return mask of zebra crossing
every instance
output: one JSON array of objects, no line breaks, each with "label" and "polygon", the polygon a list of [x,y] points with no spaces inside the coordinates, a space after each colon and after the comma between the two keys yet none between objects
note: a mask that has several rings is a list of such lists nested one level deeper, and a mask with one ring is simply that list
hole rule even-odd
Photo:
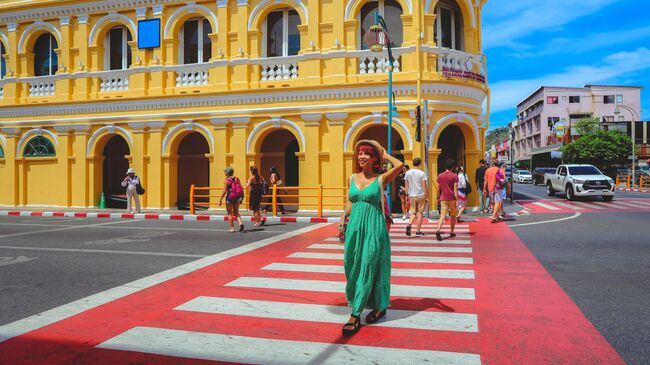
[{"label": "zebra crossing", "polygon": [[615,198],[612,202],[596,201],[569,201],[556,199],[534,200],[518,200],[518,203],[522,205],[525,209],[534,213],[548,213],[597,212],[621,212],[644,211],[650,211],[650,199],[623,199]]},{"label": "zebra crossing", "polygon": [[[444,241],[436,241],[427,236],[405,238],[403,224],[394,225],[390,231],[392,258],[391,281],[391,305],[384,319],[375,324],[365,325],[352,338],[341,337],[341,328],[351,314],[344,295],[346,283],[343,264],[343,245],[335,238],[336,226],[327,225],[276,241],[270,240],[237,249],[232,255],[220,254],[191,263],[196,270],[184,272],[181,267],[153,276],[162,279],[147,287],[141,282],[126,286],[143,288],[122,297],[111,291],[101,306],[78,310],[87,302],[73,303],[75,314],[3,342],[3,332],[0,326],[0,352],[9,363],[56,364],[81,363],[105,364],[142,363],[202,364],[206,361],[263,364],[338,364],[342,363],[475,365],[497,363],[544,363],[554,348],[563,348],[559,363],[622,363],[617,355],[507,226],[482,220],[458,225],[458,229],[466,231],[465,237],[450,239],[447,225],[443,230]],[[553,302],[553,311],[540,310],[539,304]],[[571,331],[564,333],[558,323],[570,326]],[[435,229],[432,223],[426,223],[425,232]],[[61,316],[61,309],[55,309],[55,316]]]}]

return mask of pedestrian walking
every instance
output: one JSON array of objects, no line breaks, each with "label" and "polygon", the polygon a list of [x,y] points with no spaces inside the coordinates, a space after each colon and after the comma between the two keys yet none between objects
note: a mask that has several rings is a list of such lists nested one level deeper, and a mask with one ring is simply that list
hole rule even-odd
[{"label": "pedestrian walking", "polygon": [[458,191],[457,210],[458,210],[456,218],[457,223],[463,222],[462,215],[466,209],[466,203],[468,191],[467,186],[468,188],[468,179],[466,175],[462,166],[458,166],[456,169],[456,174],[457,172],[459,182],[458,183]]},{"label": "pedestrian walking", "polygon": [[257,167],[251,165],[250,170],[250,176],[245,187],[249,189],[249,210],[253,211],[253,216],[254,226],[260,226],[264,225],[265,221],[261,215],[261,207],[260,207],[263,194],[264,194],[264,187],[267,186],[264,178],[260,175]]},{"label": "pedestrian walking", "polygon": [[240,180],[236,177],[234,177],[234,169],[231,167],[226,167],[224,170],[225,177],[223,186],[224,190],[220,198],[219,205],[220,207],[222,205],[224,196],[226,197],[226,205],[228,217],[229,229],[230,232],[235,232],[233,220],[236,219],[239,225],[239,232],[244,231],[244,226],[239,211],[239,207],[244,197],[243,190]]},{"label": "pedestrian walking", "polygon": [[121,183],[121,187],[126,187],[127,207],[127,212],[134,213],[132,202],[133,199],[135,202],[135,212],[141,213],[141,207],[139,199],[139,194],[138,190],[142,189],[140,179],[136,174],[135,176],[135,171],[133,168],[129,168],[124,179]]},{"label": "pedestrian walking", "polygon": [[484,195],[489,195],[491,204],[493,204],[492,213],[490,217],[491,222],[494,223],[498,221],[502,202],[502,190],[505,185],[505,177],[502,171],[500,170],[501,164],[500,162],[495,162],[493,166],[487,169],[485,174],[484,191]]},{"label": "pedestrian walking", "polygon": [[[501,163],[500,170],[502,177],[503,175],[504,183],[503,189],[501,189],[501,201],[499,213],[499,217],[501,218],[505,218],[505,213],[503,203],[506,201],[507,197],[508,184],[506,172],[505,167],[505,163]],[[498,189],[498,185],[497,183],[497,187]]]},{"label": "pedestrian walking", "polygon": [[447,159],[445,162],[445,171],[438,175],[437,181],[438,185],[437,194],[437,199],[440,203],[441,208],[441,212],[436,231],[436,239],[441,242],[442,240],[441,230],[447,215],[449,215],[451,219],[450,228],[450,237],[454,237],[457,235],[454,232],[458,211],[457,210],[458,188],[459,178],[453,171],[456,166],[455,160],[451,159]]},{"label": "pedestrian walking", "polygon": [[485,176],[485,172],[487,168],[485,160],[481,159],[479,163],[481,165],[476,169],[475,176],[475,181],[479,198],[479,207],[480,213],[485,213],[487,206],[486,201],[488,200],[484,198],[483,189]]},{"label": "pedestrian walking", "polygon": [[[385,315],[390,299],[390,283],[391,261],[390,242],[385,217],[385,203],[384,187],[398,175],[402,167],[402,162],[386,153],[377,141],[361,140],[355,145],[356,165],[356,173],[351,176],[347,201],[339,228],[345,234],[344,265],[347,282],[346,287],[346,298],[352,310],[350,319],[342,328],[343,335],[351,335],[357,332],[361,326],[360,316],[365,307],[371,307],[372,311],[366,317],[366,324],[375,323]],[[388,160],[393,166],[388,172],[381,174],[381,167],[384,159]],[[345,222],[348,217],[347,229]]]},{"label": "pedestrian walking", "polygon": [[[278,170],[274,165],[270,169],[269,186],[276,186],[276,193],[278,190],[278,188],[284,186],[284,181],[282,180]],[[278,210],[284,215],[285,213],[285,209],[283,201],[278,194],[276,197],[276,213]],[[272,198],[270,198],[269,204],[266,205],[265,210],[268,211],[272,211]],[[287,190],[284,190],[285,195]]]},{"label": "pedestrian walking", "polygon": [[421,170],[421,159],[416,157],[413,161],[414,168],[405,173],[405,185],[410,203],[410,211],[411,215],[409,219],[409,223],[406,227],[406,235],[411,236],[413,223],[416,222],[416,237],[424,235],[421,231],[422,219],[428,199],[428,189],[427,185],[428,179],[424,171]]},{"label": "pedestrian walking", "polygon": [[400,199],[401,207],[403,215],[402,219],[406,220],[409,216],[410,203],[405,183],[405,175],[409,169],[409,165],[403,165],[402,169],[400,173],[396,179],[396,185],[398,190],[398,194]]}]

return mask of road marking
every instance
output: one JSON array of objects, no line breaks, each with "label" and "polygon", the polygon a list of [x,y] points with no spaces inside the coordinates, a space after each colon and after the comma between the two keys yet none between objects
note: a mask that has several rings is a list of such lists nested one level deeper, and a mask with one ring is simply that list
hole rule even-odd
[{"label": "road marking", "polygon": [[[409,240],[413,243],[419,243],[420,240],[427,239],[422,236],[416,237],[415,235],[409,236],[404,235],[406,234],[391,234],[390,236],[391,242],[395,242],[396,239],[404,240],[403,239]],[[472,235],[460,233],[456,233],[455,240],[462,239],[470,239]],[[449,234],[449,230],[442,230],[441,232],[447,239]],[[430,233],[425,236],[431,237],[435,237],[435,233]],[[441,243],[443,242],[438,242]]]},{"label": "road marking", "polygon": [[[464,270],[450,269],[446,270],[440,269],[411,269],[391,268],[391,277],[409,277],[432,278],[463,279],[475,279],[474,270]],[[262,270],[287,271],[300,272],[329,273],[344,274],[344,267],[341,265],[321,265],[303,264],[281,263],[272,263],[262,268]]]},{"label": "road marking", "polygon": [[149,232],[142,232],[127,236],[85,242],[85,244],[90,245],[103,245],[120,243],[141,242],[148,242],[155,238],[175,234],[175,232],[157,231],[153,231]]},{"label": "road marking", "polygon": [[428,239],[420,237],[416,238],[399,239],[395,239],[391,238],[390,241],[392,243],[411,243],[434,244],[460,244],[464,245],[471,244],[471,240],[466,240],[452,239],[448,237],[448,233],[443,231],[443,234],[446,238],[441,241],[434,239]]},{"label": "road marking", "polygon": [[457,365],[481,365],[480,355],[473,354],[426,350],[417,350],[299,341],[264,339],[240,336],[145,327],[135,327],[97,346],[98,348],[154,354],[178,357],[237,363],[278,364],[334,364],[353,363],[361,360],[366,363],[418,364],[429,362],[434,364]]},{"label": "road marking", "polygon": [[546,209],[553,210],[561,210],[561,209],[554,206],[549,205],[541,202],[533,202],[532,204]]},{"label": "road marking", "polygon": [[87,253],[110,254],[136,255],[155,256],[178,257],[203,258],[207,256],[205,255],[178,253],[168,253],[156,252],[136,251],[110,250],[77,249],[62,248],[40,247],[15,246],[0,246],[0,249],[20,250],[39,251],[64,252],[77,253]]},{"label": "road marking", "polygon": [[[391,249],[394,252],[398,251],[409,252],[437,252],[460,253],[471,253],[473,248],[463,247],[442,247],[420,246],[392,246]],[[343,250],[344,246],[341,244],[313,244],[307,247],[313,249]]]},{"label": "road marking", "polygon": [[[473,259],[468,257],[448,257],[426,256],[405,256],[391,255],[391,261],[394,262],[419,263],[428,263],[451,264],[473,264]],[[309,252],[297,252],[286,257],[290,258],[302,258],[319,259],[344,260],[344,254],[323,253]]]},{"label": "road marking", "polygon": [[[431,223],[427,224],[422,224],[421,227],[424,228],[437,228],[437,223]],[[394,224],[390,226],[393,227],[402,229],[406,229],[407,224]],[[467,229],[470,228],[468,224],[460,224],[460,223],[455,225],[456,228],[463,228]],[[449,228],[451,224],[443,224],[443,227]],[[413,225],[412,223],[412,227],[418,226],[414,223]]]},{"label": "road marking", "polygon": [[[55,224],[29,223],[0,223],[0,226],[32,226],[55,227],[73,227],[73,225]],[[169,231],[192,231],[215,232],[228,232],[228,229],[200,228],[180,228],[164,227],[164,230]],[[143,230],[153,230],[157,231],[161,230],[161,227],[143,227],[121,226],[120,229]],[[143,224],[159,222],[164,222],[168,223],[170,221],[157,221],[155,220],[143,221],[125,220],[118,223],[142,223]],[[286,232],[281,230],[270,230],[267,227],[255,233],[269,233]],[[84,228],[101,229],[113,229],[112,227],[96,226],[84,226]],[[112,222],[117,223],[119,222]]]},{"label": "road marking", "polygon": [[[287,290],[308,291],[316,292],[345,293],[346,282],[293,279],[277,278],[245,277],[241,277],[228,283],[224,286]],[[430,286],[404,285],[391,284],[391,297],[411,297],[420,298],[443,299],[475,300],[475,292],[473,288],[442,287]]]},{"label": "road marking", "polygon": [[633,208],[640,208],[639,205],[631,202],[622,201],[620,200],[616,200],[615,203],[621,205]]},{"label": "road marking", "polygon": [[[213,297],[201,296],[179,306],[174,309],[178,310],[205,313],[291,320],[330,323],[345,323],[350,316],[350,309],[346,306],[321,305],[245,299]],[[389,309],[386,316],[386,320],[375,324],[379,326],[396,328],[462,332],[478,332],[477,316],[473,314],[439,312],[401,310]]]},{"label": "road marking", "polygon": [[602,203],[600,202],[591,202],[591,204],[597,205],[603,207],[611,209],[629,209],[629,207],[623,206],[618,205],[617,202]]},{"label": "road marking", "polygon": [[274,243],[325,227],[328,224],[316,224],[295,230],[276,236],[267,238],[210,256],[128,283],[49,310],[15,322],[0,326],[0,343],[12,338],[74,316],[78,314],[151,287],[201,269],[232,257],[237,256]]},{"label": "road marking", "polygon": [[574,204],[585,207],[585,208],[601,210],[605,210],[607,208],[593,204],[585,202],[584,202],[575,201],[571,203]]},{"label": "road marking", "polygon": [[573,216],[557,219],[544,221],[527,223],[508,225],[510,227],[518,227],[523,226],[534,225],[550,223],[556,222],[573,219],[578,217],[583,213],[579,212],[577,212],[572,215]]},{"label": "road marking", "polygon": [[642,205],[645,207],[650,207],[650,202],[635,200],[636,201],[631,201],[631,202]]},{"label": "road marking", "polygon": [[123,224],[129,221],[114,221],[110,222],[99,223],[88,225],[82,225],[68,226],[60,228],[32,231],[22,232],[0,235],[0,239],[14,237],[30,235],[35,234],[55,232],[85,228],[89,228],[97,226],[113,225],[118,224]]},{"label": "road marking", "polygon": [[36,258],[31,258],[24,256],[20,256],[16,257],[0,257],[0,266],[6,266],[14,264],[18,264],[27,262],[38,259]]},{"label": "road marking", "polygon": [[583,210],[584,208],[570,204],[562,202],[556,201],[551,201],[553,202],[548,202],[562,207],[563,207],[575,210]]}]

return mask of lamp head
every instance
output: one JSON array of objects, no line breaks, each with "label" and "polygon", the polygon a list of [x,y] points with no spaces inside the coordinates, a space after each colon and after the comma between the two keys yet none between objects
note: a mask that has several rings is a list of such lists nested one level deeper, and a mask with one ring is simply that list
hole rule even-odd
[{"label": "lamp head", "polygon": [[373,52],[382,52],[384,47],[389,43],[389,37],[386,31],[381,25],[375,24],[370,27],[366,33],[364,39],[366,43]]}]

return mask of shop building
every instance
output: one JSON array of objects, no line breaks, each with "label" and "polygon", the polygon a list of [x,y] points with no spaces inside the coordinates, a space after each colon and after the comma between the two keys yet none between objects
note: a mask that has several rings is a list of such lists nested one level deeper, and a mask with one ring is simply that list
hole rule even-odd
[{"label": "shop building", "polygon": [[[302,1],[298,0],[219,0],[215,1],[145,0],[64,1],[38,0],[11,5],[0,5],[0,42],[2,46],[0,92],[0,205],[86,207],[98,206],[101,194],[121,193],[120,182],[127,167],[134,167],[148,191],[142,198],[143,208],[173,208],[187,203],[190,185],[221,186],[225,166],[233,166],[238,176],[246,177],[249,165],[257,165],[267,177],[270,166],[278,167],[287,185],[345,187],[353,170],[353,145],[364,137],[387,143],[387,53],[372,53],[362,41],[378,9],[386,19],[396,61],[394,69],[394,92],[399,117],[393,119],[393,150],[411,165],[413,158],[428,155],[430,179],[434,179],[446,157],[457,158],[472,174],[484,149],[484,132],[490,125],[482,106],[490,94],[486,82],[486,61],[481,49],[481,10],[486,0],[377,0]],[[429,104],[429,128],[416,140],[416,105]],[[144,39],[160,41],[157,47],[141,48]],[[143,29],[159,19],[159,28]]]}]

